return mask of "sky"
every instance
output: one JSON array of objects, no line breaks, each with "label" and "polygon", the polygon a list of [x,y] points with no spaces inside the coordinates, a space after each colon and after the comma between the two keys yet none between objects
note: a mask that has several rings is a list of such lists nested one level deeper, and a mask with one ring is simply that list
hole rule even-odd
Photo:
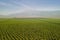
[{"label": "sky", "polygon": [[0,0],[0,15],[7,15],[11,14],[24,12],[29,10],[32,11],[30,10],[41,11],[51,11],[60,10],[60,0]]}]

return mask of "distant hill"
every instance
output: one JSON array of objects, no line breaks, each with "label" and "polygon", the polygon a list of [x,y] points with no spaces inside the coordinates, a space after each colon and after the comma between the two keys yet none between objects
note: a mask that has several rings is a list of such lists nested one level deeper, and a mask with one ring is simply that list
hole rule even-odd
[{"label": "distant hill", "polygon": [[33,10],[29,10],[24,12],[18,13],[16,13],[8,15],[0,15],[0,18],[24,18],[26,17],[31,18],[29,17],[33,18],[31,17],[37,17],[50,18],[60,18],[60,11],[37,11],[35,10],[31,11]]},{"label": "distant hill", "polygon": [[56,18],[60,18],[60,11],[27,11],[25,12],[12,14],[8,16],[15,17],[51,17]]}]

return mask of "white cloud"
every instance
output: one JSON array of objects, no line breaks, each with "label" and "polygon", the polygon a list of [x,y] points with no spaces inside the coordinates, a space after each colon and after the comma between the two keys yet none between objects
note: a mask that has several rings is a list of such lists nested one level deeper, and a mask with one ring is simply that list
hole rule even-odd
[{"label": "white cloud", "polygon": [[2,2],[0,2],[0,5],[5,6],[13,6],[13,4]]},{"label": "white cloud", "polygon": [[13,1],[13,3],[23,7],[24,8],[33,9],[33,8],[27,5],[20,2]]},{"label": "white cloud", "polygon": [[6,3],[2,2],[0,2],[0,5],[4,5],[2,6],[8,5]]},{"label": "white cloud", "polygon": [[[37,6],[34,7],[27,5],[21,2],[17,2],[17,0],[10,0],[11,1],[11,3],[4,3],[4,2],[0,2],[0,5],[3,5],[3,6],[13,6],[13,7],[16,7],[17,6],[17,9],[14,10],[14,9],[13,10],[12,9],[8,11],[2,12],[4,15],[13,14],[13,13],[22,13],[22,12],[25,12],[29,10],[29,11],[36,10],[36,11],[55,11],[55,10],[60,10],[60,9],[57,8],[54,8],[54,7],[37,7]],[[13,5],[16,5],[16,6]],[[13,3],[13,4],[12,3]],[[17,5],[18,5],[18,6]]]}]

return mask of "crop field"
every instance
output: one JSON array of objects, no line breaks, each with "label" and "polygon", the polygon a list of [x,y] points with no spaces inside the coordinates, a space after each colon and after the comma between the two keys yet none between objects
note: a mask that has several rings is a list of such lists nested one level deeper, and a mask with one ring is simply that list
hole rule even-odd
[{"label": "crop field", "polygon": [[12,18],[10,19],[0,19],[0,40],[60,40],[60,19],[44,18],[19,18],[21,19],[17,18]]}]

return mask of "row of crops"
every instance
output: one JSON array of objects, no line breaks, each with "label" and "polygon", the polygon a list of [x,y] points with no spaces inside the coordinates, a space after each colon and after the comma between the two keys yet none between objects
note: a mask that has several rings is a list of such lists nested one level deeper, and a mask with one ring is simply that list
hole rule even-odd
[{"label": "row of crops", "polygon": [[53,19],[55,20],[51,19],[4,19],[6,20],[0,19],[4,21],[0,21],[0,40],[60,40],[60,24],[59,26],[60,22],[60,21],[58,22],[57,20],[60,20],[60,19]]}]

